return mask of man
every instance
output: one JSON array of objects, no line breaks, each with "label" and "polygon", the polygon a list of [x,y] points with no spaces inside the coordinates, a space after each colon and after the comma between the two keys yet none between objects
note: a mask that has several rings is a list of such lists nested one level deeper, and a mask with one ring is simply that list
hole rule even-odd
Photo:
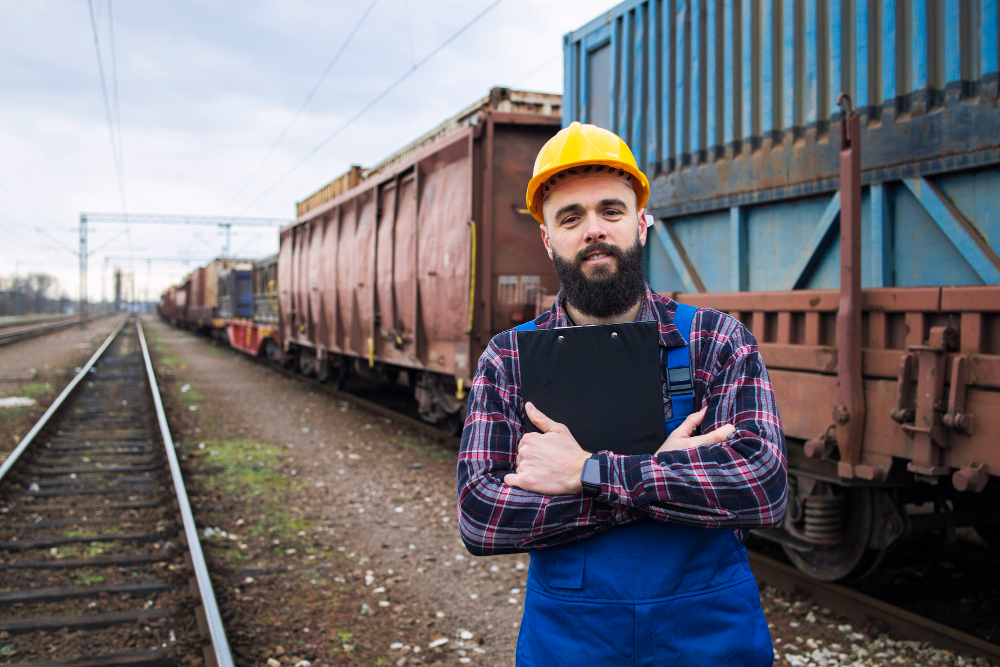
[{"label": "man", "polygon": [[[517,651],[518,665],[771,665],[771,642],[741,538],[745,529],[776,525],[782,519],[786,497],[786,450],[769,380],[752,335],[737,320],[711,309],[693,309],[651,292],[642,275],[642,248],[648,238],[644,209],[650,187],[624,142],[608,130],[573,122],[541,148],[527,192],[527,207],[541,224],[541,238],[562,286],[553,307],[527,326],[541,328],[639,321],[658,322],[667,439],[654,455],[617,455],[612,441],[600,452],[582,451],[569,429],[544,415],[521,397],[517,339],[513,329],[495,336],[480,359],[471,390],[458,467],[460,529],[468,550],[477,555],[530,551],[532,558]],[[683,394],[666,370],[677,367],[676,351],[693,371],[693,394]],[[524,433],[529,418],[541,433]]]}]

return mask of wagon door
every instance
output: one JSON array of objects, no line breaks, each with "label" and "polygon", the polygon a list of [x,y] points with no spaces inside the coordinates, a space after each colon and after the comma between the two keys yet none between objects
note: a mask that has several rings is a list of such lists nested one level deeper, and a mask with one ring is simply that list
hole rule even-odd
[{"label": "wagon door", "polygon": [[350,334],[353,322],[353,299],[355,280],[353,275],[356,259],[354,251],[357,222],[357,213],[356,202],[352,200],[339,208],[340,229],[339,240],[337,251],[337,293],[338,305],[337,340],[341,349],[346,352],[352,349]]},{"label": "wagon door", "polygon": [[326,216],[312,219],[309,225],[309,231],[307,240],[308,254],[308,300],[309,304],[308,317],[308,332],[310,341],[318,348],[326,347],[320,342],[320,332],[323,315],[323,286],[322,279],[324,259],[323,246],[324,229]]},{"label": "wagon door", "polygon": [[369,357],[376,335],[374,324],[375,286],[376,214],[375,190],[370,190],[361,196],[359,205],[358,220],[354,247],[356,262],[353,279],[355,286],[354,293],[352,297],[354,314],[351,335],[352,348],[360,351],[364,357]]},{"label": "wagon door", "polygon": [[395,301],[395,321],[394,326],[396,337],[393,342],[398,348],[401,359],[399,363],[409,366],[419,363],[416,352],[417,276],[417,203],[414,173],[410,172],[400,179],[397,197],[397,208],[395,225],[394,270],[393,282]]},{"label": "wagon door", "polygon": [[338,305],[337,288],[339,257],[338,253],[339,233],[339,222],[340,214],[339,209],[335,209],[326,216],[324,224],[325,230],[323,235],[322,252],[324,260],[320,276],[321,285],[323,318],[321,324],[320,340],[326,349],[339,349],[339,341],[337,337],[337,311]]},{"label": "wagon door", "polygon": [[397,303],[394,280],[395,262],[396,215],[398,206],[397,183],[393,180],[383,185],[381,191],[381,203],[378,218],[376,261],[376,309],[377,335],[375,341],[375,353],[380,359],[399,364],[402,360],[396,341],[396,319],[395,314]]},{"label": "wagon door", "polygon": [[472,198],[472,166],[470,140],[471,132],[457,133],[456,139],[418,164],[420,187],[418,217],[419,240],[418,261],[421,324],[426,341],[424,363],[429,370],[453,375],[457,359],[459,366],[468,367],[468,344],[470,292],[470,266]]}]

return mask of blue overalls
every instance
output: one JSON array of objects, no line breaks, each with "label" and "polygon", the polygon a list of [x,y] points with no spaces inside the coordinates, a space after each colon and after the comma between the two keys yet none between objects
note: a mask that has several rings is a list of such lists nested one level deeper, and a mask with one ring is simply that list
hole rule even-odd
[{"label": "blue overalls", "polygon": [[[518,667],[633,667],[658,665],[699,666],[734,665],[753,667],[773,664],[772,644],[745,548],[730,528],[707,529],[643,519],[573,543],[531,552],[525,607],[517,644],[516,658]],[[694,408],[693,379],[688,345],[691,322],[697,309],[680,303],[674,321],[686,344],[667,350],[667,374],[673,417],[665,423],[668,436]],[[516,328],[527,331],[536,328],[532,321]]]}]

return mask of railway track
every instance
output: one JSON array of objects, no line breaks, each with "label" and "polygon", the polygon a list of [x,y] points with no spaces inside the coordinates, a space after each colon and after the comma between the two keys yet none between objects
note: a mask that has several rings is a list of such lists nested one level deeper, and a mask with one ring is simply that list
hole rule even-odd
[{"label": "railway track", "polygon": [[984,657],[996,664],[1000,664],[1000,646],[973,635],[961,631],[934,620],[859,592],[845,586],[815,580],[793,567],[756,552],[750,550],[750,560],[753,571],[758,581],[772,586],[788,594],[803,593],[816,603],[848,617],[862,621],[872,621],[899,635],[961,653]]},{"label": "railway track", "polygon": [[[44,335],[68,329],[78,325],[81,321],[77,316],[38,324],[8,324],[0,329],[0,346],[7,345]],[[105,314],[88,318],[88,322],[105,316]]]},{"label": "railway track", "polygon": [[130,318],[124,319],[0,467],[0,663],[43,665],[233,665],[205,563],[140,323]]}]

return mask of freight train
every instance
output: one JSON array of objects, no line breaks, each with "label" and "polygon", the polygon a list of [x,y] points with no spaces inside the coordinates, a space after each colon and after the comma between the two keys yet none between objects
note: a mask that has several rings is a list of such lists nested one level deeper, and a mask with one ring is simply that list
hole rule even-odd
[{"label": "freight train", "polygon": [[796,566],[820,580],[857,580],[874,570],[889,550],[912,532],[935,531],[946,541],[970,525],[992,547],[1000,543],[1000,449],[990,436],[1000,430],[1000,215],[1000,131],[997,3],[835,2],[628,0],[564,38],[565,96],[498,89],[371,169],[355,167],[298,205],[296,220],[281,230],[279,255],[253,264],[247,281],[251,317],[212,315],[192,291],[196,276],[164,294],[160,312],[173,321],[225,331],[232,345],[334,383],[351,376],[412,385],[423,417],[455,432],[462,423],[465,395],[479,355],[494,334],[533,317],[550,304],[558,286],[522,197],[535,155],[546,139],[574,119],[609,127],[627,140],[651,182],[652,231],[644,252],[647,278],[654,289],[685,303],[718,309],[739,318],[756,337],[769,370],[788,444],[790,497],[783,527],[756,533],[781,545]]}]

